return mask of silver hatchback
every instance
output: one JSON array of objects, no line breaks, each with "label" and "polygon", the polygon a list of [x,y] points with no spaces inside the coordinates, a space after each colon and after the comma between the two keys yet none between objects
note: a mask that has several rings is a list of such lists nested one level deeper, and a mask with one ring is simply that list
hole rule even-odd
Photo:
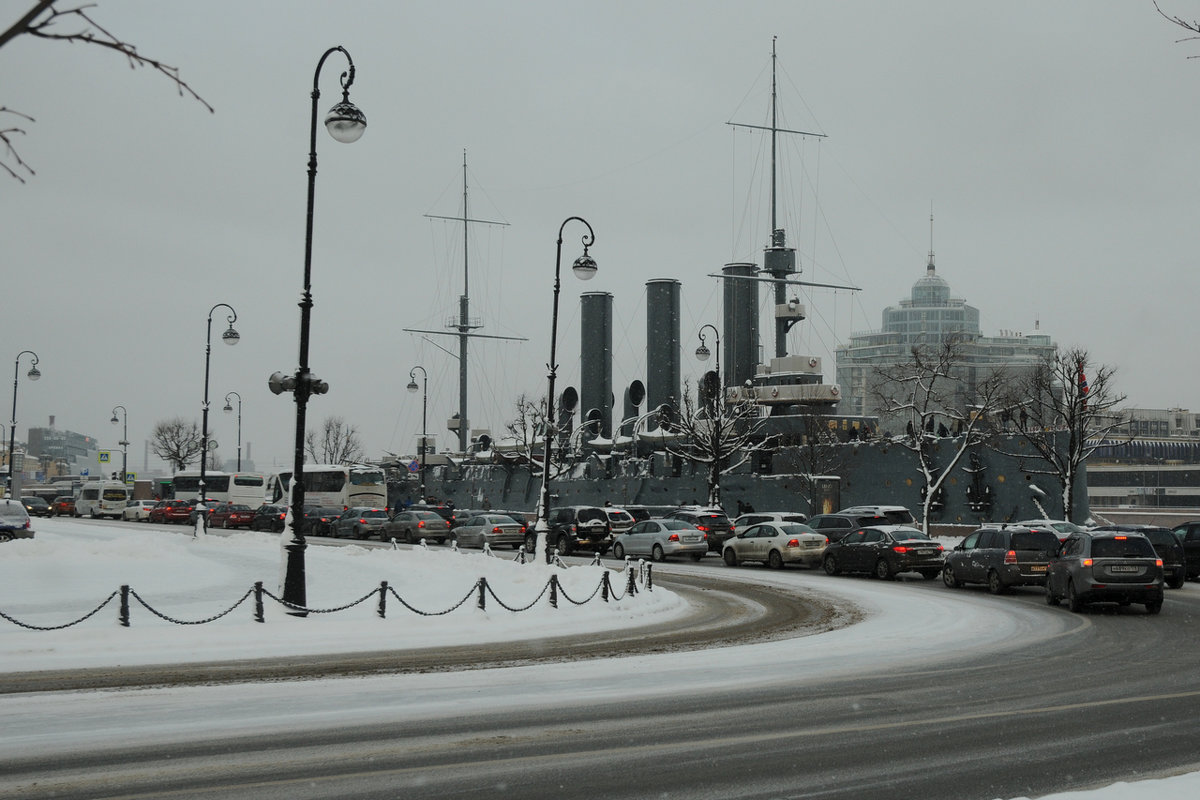
[{"label": "silver hatchback", "polygon": [[469,518],[464,523],[450,530],[450,539],[461,546],[482,548],[485,543],[490,547],[508,545],[516,549],[524,543],[526,527],[508,516],[497,514],[479,514]]}]

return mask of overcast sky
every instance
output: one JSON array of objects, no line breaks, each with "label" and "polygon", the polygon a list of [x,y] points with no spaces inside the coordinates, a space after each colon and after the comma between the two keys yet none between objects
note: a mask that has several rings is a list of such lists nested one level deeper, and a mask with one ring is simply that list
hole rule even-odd
[{"label": "overcast sky", "polygon": [[[112,406],[128,408],[131,470],[142,470],[143,444],[156,421],[177,415],[200,420],[207,314],[217,302],[234,305],[241,344],[225,348],[223,309],[214,318],[209,423],[225,457],[236,452],[235,421],[220,410],[230,389],[243,397],[243,437],[260,469],[290,464],[295,405],[267,390],[267,375],[297,364],[311,86],[317,61],[329,46],[347,47],[358,70],[351,96],[370,122],[360,142],[343,146],[319,131],[314,243],[312,368],[332,389],[309,403],[309,424],[337,414],[359,428],[369,456],[412,452],[421,426],[421,397],[404,391],[417,363],[429,372],[429,430],[449,445],[444,423],[458,405],[454,339],[405,333],[405,327],[441,329],[457,312],[464,279],[461,225],[425,217],[460,215],[463,151],[468,151],[471,216],[509,224],[472,227],[470,297],[484,333],[528,339],[473,346],[470,423],[500,433],[518,394],[544,394],[556,238],[563,219],[578,214],[593,224],[599,274],[586,285],[564,273],[559,338],[559,387],[579,384],[579,292],[614,294],[614,387],[645,376],[645,280],[666,277],[683,281],[684,374],[696,376],[695,330],[720,320],[720,285],[707,275],[729,261],[758,260],[767,239],[763,135],[725,124],[767,122],[772,37],[778,37],[781,126],[827,134],[827,139],[788,137],[781,147],[781,211],[807,280],[858,285],[862,292],[806,291],[810,317],[789,338],[790,351],[821,356],[833,380],[833,348],[854,332],[880,327],[882,309],[906,297],[927,264],[932,204],[937,268],[957,296],[980,308],[984,333],[1040,330],[1117,368],[1119,387],[1136,406],[1200,408],[1194,337],[1183,323],[1196,315],[1200,104],[1200,46],[1159,16],[1150,0],[966,3],[957,0],[669,2],[393,2],[100,0],[94,18],[148,56],[173,64],[216,113],[179,94],[166,78],[96,48],[19,38],[0,49],[0,104],[32,115],[19,151],[38,173],[24,185],[0,175],[6,356],[36,350],[43,378],[31,384],[21,366],[17,436],[49,420],[118,450]],[[335,53],[321,73],[321,114],[338,99],[343,60]],[[1197,0],[1162,0],[1167,12],[1200,19]],[[32,0],[4,0],[0,29],[19,17]],[[577,257],[582,226],[567,226],[564,262]]]}]

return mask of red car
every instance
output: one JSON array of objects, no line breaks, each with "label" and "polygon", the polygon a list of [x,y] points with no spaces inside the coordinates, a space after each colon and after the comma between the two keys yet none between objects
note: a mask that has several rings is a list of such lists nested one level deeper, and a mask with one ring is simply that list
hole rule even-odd
[{"label": "red car", "polygon": [[149,521],[153,523],[175,523],[186,522],[194,507],[194,503],[189,501],[173,499],[160,501],[150,512]]},{"label": "red car", "polygon": [[75,508],[74,497],[67,495],[55,497],[55,499],[51,505],[50,516],[66,516],[71,517],[75,516]]},{"label": "red car", "polygon": [[255,515],[255,510],[246,505],[227,502],[218,505],[209,512],[208,525],[212,527],[228,528],[249,527]]}]

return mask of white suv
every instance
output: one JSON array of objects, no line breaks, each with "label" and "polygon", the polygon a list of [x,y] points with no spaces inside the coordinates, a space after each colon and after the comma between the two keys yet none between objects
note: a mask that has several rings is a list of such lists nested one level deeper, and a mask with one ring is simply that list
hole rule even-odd
[{"label": "white suv", "polygon": [[916,522],[914,516],[906,507],[897,505],[861,505],[843,509],[835,513],[842,514],[872,514],[885,517],[894,525],[912,525]]}]

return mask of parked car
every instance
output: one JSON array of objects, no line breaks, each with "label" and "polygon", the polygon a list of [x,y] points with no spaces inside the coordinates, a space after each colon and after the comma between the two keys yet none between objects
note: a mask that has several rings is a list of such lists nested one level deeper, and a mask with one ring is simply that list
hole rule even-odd
[{"label": "parked car", "polygon": [[22,504],[24,505],[29,516],[41,516],[46,517],[50,516],[50,505],[44,498],[36,496],[29,496],[27,497],[22,497]]},{"label": "parked car", "polygon": [[[569,555],[579,549],[592,550],[603,554],[608,551],[612,541],[609,519],[605,509],[593,506],[568,506],[550,509],[549,528],[548,538],[550,546],[556,547],[561,555]],[[536,548],[536,531],[527,527],[525,537],[526,550],[532,553]]]},{"label": "parked car", "polygon": [[615,558],[622,559],[628,556],[650,556],[652,561],[659,562],[670,556],[687,556],[696,561],[701,560],[709,550],[706,533],[680,519],[650,519],[634,523],[628,530],[614,537],[612,552]]},{"label": "parked car", "polygon": [[916,571],[928,580],[937,577],[941,572],[943,564],[943,545],[933,541],[917,529],[904,526],[878,526],[860,529],[827,546],[823,559],[823,566],[828,575],[836,575],[842,572],[867,573],[886,580],[901,572]]},{"label": "parked car", "polygon": [[1063,544],[1058,554],[1048,565],[1046,588],[1046,603],[1053,606],[1066,599],[1072,612],[1081,611],[1085,605],[1095,602],[1139,603],[1144,605],[1148,614],[1159,614],[1163,603],[1164,591],[1162,559],[1158,557],[1148,539],[1140,533],[1111,531],[1087,531],[1071,535]]},{"label": "parked car", "polygon": [[158,502],[154,500],[132,500],[128,501],[126,507],[122,513],[122,519],[126,521],[149,521],[151,511]]},{"label": "parked car", "polygon": [[743,514],[735,519],[733,523],[735,536],[756,525],[769,522],[784,522],[806,524],[808,519],[806,515],[798,512],[752,512]]},{"label": "parked car", "polygon": [[992,594],[1000,594],[1015,585],[1045,585],[1047,565],[1057,552],[1060,544],[1057,534],[1050,528],[1030,528],[1021,525],[1002,528],[985,528],[970,533],[945,556],[942,572],[943,581],[948,588],[959,588],[968,583],[985,583]]},{"label": "parked car", "polygon": [[382,526],[379,536],[382,541],[393,539],[411,544],[419,542],[423,539],[440,543],[444,543],[449,536],[451,524],[440,515],[431,511],[415,510],[403,510],[398,512]]},{"label": "parked car", "polygon": [[621,507],[632,516],[635,522],[639,522],[647,519],[656,518],[662,518],[678,508],[677,506],[656,506],[634,505],[625,505]]},{"label": "parked car", "polygon": [[734,535],[734,526],[724,511],[719,508],[682,508],[668,514],[667,518],[679,519],[706,533],[710,552],[721,553],[725,541]]},{"label": "parked car", "polygon": [[1073,533],[1081,532],[1085,529],[1066,520],[1037,519],[1030,519],[1011,523],[1016,526],[1044,528],[1048,527],[1053,529],[1061,542]]},{"label": "parked car", "polygon": [[485,543],[490,547],[502,545],[509,545],[515,549],[521,547],[524,542],[526,527],[509,516],[489,513],[483,513],[469,517],[449,532],[449,539],[465,547],[483,547]]},{"label": "parked car", "polygon": [[866,514],[888,518],[890,525],[913,525],[916,521],[913,515],[906,507],[897,505],[859,505],[846,508],[836,512],[839,514],[862,515]]},{"label": "parked car", "polygon": [[330,535],[334,537],[341,537],[346,536],[361,539],[365,539],[372,535],[377,535],[388,519],[387,511],[382,508],[360,507],[352,507],[347,509],[338,517],[330,523]]},{"label": "parked car", "polygon": [[17,538],[34,538],[30,517],[23,503],[9,498],[0,499],[0,542],[7,542]]},{"label": "parked car", "polygon": [[209,513],[208,523],[210,527],[217,527],[225,529],[248,527],[254,518],[255,512],[249,505],[227,502],[216,505]]},{"label": "parked car", "polygon": [[1183,545],[1172,531],[1163,527],[1145,525],[1124,524],[1100,526],[1091,530],[1098,531],[1138,532],[1146,537],[1163,563],[1164,584],[1169,588],[1178,589],[1184,585],[1187,575],[1187,566]]},{"label": "parked car", "polygon": [[1200,521],[1189,521],[1173,528],[1172,531],[1180,542],[1183,548],[1186,565],[1186,577],[1193,580],[1200,577]]},{"label": "parked car", "polygon": [[284,527],[284,523],[287,512],[287,508],[283,505],[265,504],[256,509],[249,526],[251,531],[260,531],[281,532]]},{"label": "parked car", "polygon": [[866,527],[872,527],[885,526],[891,524],[886,518],[873,513],[861,514],[839,514],[817,515],[810,517],[806,524],[816,532],[826,536],[832,542],[836,542],[851,532]]},{"label": "parked car", "polygon": [[749,527],[726,541],[722,553],[725,563],[729,566],[735,566],[745,561],[761,562],[772,568],[781,568],[787,563],[799,563],[811,568],[822,564],[825,551],[829,543],[829,539],[803,523],[780,521],[763,523]]},{"label": "parked car", "polygon": [[74,496],[66,495],[55,497],[51,505],[51,512],[50,516],[69,516],[73,517],[75,514]]}]

